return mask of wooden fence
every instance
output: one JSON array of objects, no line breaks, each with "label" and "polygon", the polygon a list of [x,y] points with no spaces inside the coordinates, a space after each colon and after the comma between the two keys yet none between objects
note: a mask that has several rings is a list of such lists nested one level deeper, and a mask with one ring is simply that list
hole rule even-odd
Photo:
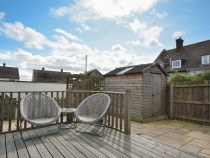
[{"label": "wooden fence", "polygon": [[175,118],[199,122],[210,123],[210,81],[199,81],[195,82],[187,82],[172,84],[170,86],[170,106],[169,110],[170,116],[171,119]]},{"label": "wooden fence", "polygon": [[[112,128],[127,133],[125,134],[130,134],[130,94],[131,94],[129,90],[127,90],[126,93],[122,92],[118,92],[104,91],[103,92],[107,94],[111,97],[111,102],[110,107],[108,113],[108,119],[107,124],[112,126]],[[0,102],[0,133],[18,130],[18,127],[20,123],[20,111],[19,109],[20,105],[20,101],[22,97],[31,92],[0,92],[0,97],[1,95]],[[74,90],[70,91],[38,91],[41,93],[47,94],[56,100],[61,108],[69,108],[73,107],[76,108],[83,99],[92,94],[102,92],[100,91],[85,91]],[[59,123],[65,122],[69,123],[72,121],[72,117],[69,113],[66,118],[64,117],[62,112],[60,119],[59,118]],[[32,128],[32,126],[24,121],[24,128]],[[5,98],[5,94],[7,94],[7,98]],[[6,106],[7,110],[4,110]],[[15,112],[15,118],[14,115],[14,110]],[[14,100],[15,102],[15,107],[14,104]]]}]

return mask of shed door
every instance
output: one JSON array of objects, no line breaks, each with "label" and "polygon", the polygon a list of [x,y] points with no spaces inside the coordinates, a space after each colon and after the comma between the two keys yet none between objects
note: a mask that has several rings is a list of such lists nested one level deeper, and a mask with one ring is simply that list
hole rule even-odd
[{"label": "shed door", "polygon": [[151,104],[152,102],[153,113],[154,117],[156,117],[160,115],[161,107],[161,75],[159,74],[151,74],[152,76],[151,84],[152,88],[151,87],[152,91],[152,99]]}]

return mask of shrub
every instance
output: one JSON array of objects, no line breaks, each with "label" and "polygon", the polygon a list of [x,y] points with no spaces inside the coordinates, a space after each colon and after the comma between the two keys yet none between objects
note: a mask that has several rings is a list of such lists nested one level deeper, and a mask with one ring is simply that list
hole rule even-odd
[{"label": "shrub", "polygon": [[206,72],[201,74],[193,75],[182,75],[177,72],[176,73],[174,76],[170,76],[168,79],[168,83],[175,83],[179,82],[192,81],[197,81],[210,80],[210,72]]}]

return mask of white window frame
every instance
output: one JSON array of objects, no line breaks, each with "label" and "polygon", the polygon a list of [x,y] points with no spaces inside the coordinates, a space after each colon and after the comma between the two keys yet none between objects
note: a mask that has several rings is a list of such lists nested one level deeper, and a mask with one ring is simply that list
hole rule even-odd
[{"label": "white window frame", "polygon": [[118,75],[123,74],[130,70],[134,68],[135,67],[128,67],[130,68],[126,68],[121,71],[116,74]]},{"label": "white window frame", "polygon": [[210,64],[210,55],[203,55],[205,56],[201,56],[201,64]]},{"label": "white window frame", "polygon": [[[172,68],[181,68],[181,64],[182,64],[181,60],[176,60],[172,61],[172,66],[171,64]],[[179,63],[179,65],[174,65],[177,63]]]}]

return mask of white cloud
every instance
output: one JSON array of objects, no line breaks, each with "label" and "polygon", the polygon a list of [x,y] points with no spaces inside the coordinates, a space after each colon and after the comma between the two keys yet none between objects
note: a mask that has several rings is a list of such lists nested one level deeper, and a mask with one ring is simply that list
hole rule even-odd
[{"label": "white cloud", "polygon": [[2,26],[0,26],[0,33],[1,33],[10,38],[24,43],[26,47],[30,48],[34,48],[39,50],[43,50],[45,45],[47,45],[50,43],[46,37],[42,34],[29,27],[25,27],[22,23],[18,22],[12,23],[7,23],[3,22]]},{"label": "white cloud", "polygon": [[159,12],[155,10],[153,10],[149,13],[152,15],[154,15],[159,18],[164,18],[167,14],[167,12],[162,11],[164,12]]},{"label": "white cloud", "polygon": [[144,55],[146,54],[137,55],[129,51],[120,44],[113,45],[110,49],[103,51],[96,49],[92,49],[85,44],[77,43],[71,43],[69,47],[56,47],[52,49],[50,55],[34,54],[30,52],[23,49],[18,49],[15,51],[0,51],[0,59],[5,59],[11,60],[18,61],[18,65],[15,65],[15,67],[19,67],[19,69],[21,76],[21,80],[32,80],[32,69],[40,69],[44,66],[46,70],[51,70],[60,71],[60,68],[63,68],[65,72],[78,73],[84,72],[85,68],[85,55],[89,56],[88,57],[88,70],[97,68],[103,74],[114,69],[116,67],[132,65],[141,64],[147,62],[151,62],[157,57],[150,54]]},{"label": "white cloud", "polygon": [[151,9],[158,1],[159,0],[132,0],[132,2],[129,0],[108,0],[104,1],[92,0],[77,0],[79,1],[75,1],[75,4],[71,6],[67,7],[68,6],[57,8],[59,9],[51,9],[50,11],[53,16],[57,17],[64,16],[66,15],[70,17],[70,19],[78,22],[83,22],[87,20],[110,19],[117,19],[128,16],[132,15],[134,13],[145,12]]},{"label": "white cloud", "polygon": [[81,43],[81,40],[77,37],[74,35],[72,35],[72,34],[65,31],[61,29],[58,28],[54,30],[54,31],[63,35],[69,39],[72,40],[76,41],[80,41]]},{"label": "white cloud", "polygon": [[14,59],[12,56],[12,52],[8,51],[0,51],[0,60],[7,60]]},{"label": "white cloud", "polygon": [[4,34],[7,37],[20,42],[23,42],[26,47],[29,48],[41,50],[44,50],[46,46],[52,49],[53,50],[66,50],[70,51],[71,49],[72,44],[75,44],[72,41],[82,42],[83,41],[76,36],[64,30],[58,28],[54,30],[57,34],[53,35],[54,41],[50,40],[44,36],[44,35],[29,27],[25,27],[22,23],[18,22],[14,22],[16,23],[4,23],[1,25],[0,26],[0,33]]},{"label": "white cloud", "polygon": [[4,18],[6,14],[4,12],[0,12],[0,21]]},{"label": "white cloud", "polygon": [[127,50],[124,48],[119,44],[115,45],[112,46],[112,51],[123,51],[123,52]]},{"label": "white cloud", "polygon": [[143,45],[143,43],[139,40],[133,40],[129,41],[126,41],[126,44],[130,45],[137,46]]},{"label": "white cloud", "polygon": [[[134,19],[134,21],[128,24],[126,27],[130,28],[132,31],[138,35],[139,40],[135,41],[128,41],[127,44],[138,45],[149,46],[162,46],[162,45],[159,40],[160,33],[163,31],[163,28],[158,26],[153,26],[149,27],[147,23],[143,22],[141,22],[137,19]],[[142,40],[142,42],[139,41]]]},{"label": "white cloud", "polygon": [[172,38],[178,38],[184,35],[185,33],[186,32],[177,31],[173,33]]}]

